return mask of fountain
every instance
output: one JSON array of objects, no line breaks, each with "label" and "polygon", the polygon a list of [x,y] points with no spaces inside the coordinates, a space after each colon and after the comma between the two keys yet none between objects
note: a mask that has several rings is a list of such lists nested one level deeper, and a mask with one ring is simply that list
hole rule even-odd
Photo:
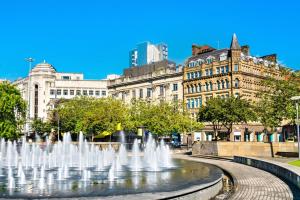
[{"label": "fountain", "polygon": [[[95,145],[89,143],[84,139],[84,135],[80,132],[78,144],[72,143],[70,133],[65,133],[62,140],[52,145],[47,138],[45,144],[30,144],[23,138],[20,146],[15,142],[0,140],[0,184],[5,185],[7,189],[0,194],[0,197],[21,198],[39,198],[46,194],[50,197],[74,197],[95,195],[96,196],[122,195],[124,191],[129,194],[145,192],[164,191],[169,191],[180,186],[185,187],[190,184],[206,183],[213,172],[220,176],[221,172],[216,168],[203,166],[199,164],[188,161],[172,160],[170,150],[162,139],[158,145],[150,134],[144,149],[141,149],[138,140],[134,140],[132,151],[128,152],[126,148],[124,133],[121,132],[121,143],[117,151],[110,145],[106,148],[101,149]],[[201,177],[205,178],[201,182]]]}]

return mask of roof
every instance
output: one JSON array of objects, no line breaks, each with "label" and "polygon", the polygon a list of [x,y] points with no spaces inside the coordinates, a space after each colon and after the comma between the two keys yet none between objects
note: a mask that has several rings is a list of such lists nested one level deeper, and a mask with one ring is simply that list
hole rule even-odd
[{"label": "roof", "polygon": [[188,62],[193,61],[195,61],[201,59],[205,60],[206,59],[211,56],[215,57],[217,59],[221,56],[219,55],[226,53],[224,54],[228,55],[229,49],[227,48],[223,48],[225,49],[216,50],[209,52],[204,53],[190,57],[188,60]]},{"label": "roof", "polygon": [[50,72],[55,73],[56,71],[56,70],[51,64],[47,63],[46,63],[45,59],[44,62],[38,64],[30,71],[33,72]]},{"label": "roof", "polygon": [[234,33],[232,37],[231,46],[230,44],[230,49],[234,49],[238,50],[241,49],[241,46],[239,45],[237,37],[235,33]]}]

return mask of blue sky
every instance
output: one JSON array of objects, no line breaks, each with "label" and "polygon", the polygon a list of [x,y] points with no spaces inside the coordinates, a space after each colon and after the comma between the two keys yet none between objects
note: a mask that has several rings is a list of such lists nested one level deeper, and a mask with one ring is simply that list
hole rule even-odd
[{"label": "blue sky", "polygon": [[281,62],[295,69],[300,69],[299,49],[300,45],[299,37],[300,33],[300,3],[296,0],[275,1],[268,0],[264,1],[258,0],[247,1],[237,0],[226,1],[188,0],[151,0],[147,1],[137,0],[112,0],[108,1],[94,0],[0,0],[0,78],[14,79],[26,76],[28,72],[28,65],[23,59],[30,56],[36,59],[36,64],[45,60],[55,66],[59,72],[83,72],[88,79],[96,79],[105,78],[107,74],[116,73],[121,75],[123,68],[128,67],[128,51],[138,43],[144,41],[150,41],[154,43],[165,42],[169,47],[169,58],[179,63],[183,63],[186,58],[191,55],[191,47],[192,43],[207,44],[217,47],[218,40],[221,48],[229,46],[232,34],[236,33],[241,44],[250,44],[251,54],[261,56],[266,54],[277,53]]}]

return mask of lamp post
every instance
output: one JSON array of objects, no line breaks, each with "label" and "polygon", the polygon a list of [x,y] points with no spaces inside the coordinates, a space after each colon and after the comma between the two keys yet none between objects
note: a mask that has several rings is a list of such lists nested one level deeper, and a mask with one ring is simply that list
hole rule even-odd
[{"label": "lamp post", "polygon": [[32,66],[32,62],[34,62],[34,59],[30,57],[29,58],[25,58],[25,61],[29,63],[28,81],[28,107],[27,122],[27,136],[31,135],[30,134],[30,109],[31,111],[30,107],[30,103],[31,89],[31,76],[30,74]]},{"label": "lamp post", "polygon": [[296,119],[297,133],[298,149],[298,157],[300,160],[300,140],[299,125],[299,112],[298,114],[299,109],[299,105],[298,105],[300,100],[300,96],[295,96],[291,98],[291,100],[296,102]]}]

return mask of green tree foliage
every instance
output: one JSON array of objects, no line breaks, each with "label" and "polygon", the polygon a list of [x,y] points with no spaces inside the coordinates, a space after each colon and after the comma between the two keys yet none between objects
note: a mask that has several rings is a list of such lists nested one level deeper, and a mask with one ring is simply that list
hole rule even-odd
[{"label": "green tree foliage", "polygon": [[221,129],[223,121],[225,110],[224,104],[225,104],[224,100],[220,98],[213,98],[208,101],[205,106],[203,106],[199,109],[198,116],[198,121],[210,123],[212,124],[214,132],[214,136],[216,136],[218,135],[218,131]]},{"label": "green tree foliage", "polygon": [[160,104],[156,104],[150,103],[140,100],[133,102],[130,108],[130,120],[134,127],[143,126],[147,128],[151,132],[160,135],[167,135],[173,132],[179,132],[183,133],[192,130],[198,130],[204,127],[201,123],[197,122],[190,118],[189,113],[183,111],[182,107],[179,107],[178,104],[173,104],[165,102],[161,102]]},{"label": "green tree foliage", "polygon": [[59,120],[61,132],[69,132],[78,133],[82,131],[87,134],[95,135],[105,131],[114,132],[118,123],[124,124],[127,126],[131,125],[127,122],[128,120],[128,114],[127,109],[124,104],[120,101],[110,98],[103,98],[99,99],[87,97],[79,97],[71,100],[65,101],[60,103],[53,113],[52,118],[52,122],[56,127]]},{"label": "green tree foliage", "polygon": [[299,73],[290,73],[286,79],[281,80],[270,78],[263,82],[264,89],[259,93],[260,100],[257,104],[257,112],[259,117],[259,121],[267,128],[273,129],[280,126],[283,120],[287,120],[292,121],[295,119],[295,105],[291,98],[291,97],[300,95],[300,78]]},{"label": "green tree foliage", "polygon": [[6,82],[0,84],[0,137],[13,140],[18,138],[21,131],[22,125],[23,125],[25,121],[26,111],[26,103],[22,98],[19,91],[16,87]]},{"label": "green tree foliage", "polygon": [[104,131],[115,132],[118,123],[121,123],[122,127],[125,131],[131,131],[136,132],[138,126],[143,126],[153,133],[161,135],[169,134],[172,132],[186,132],[192,129],[194,130],[202,128],[202,124],[191,119],[188,114],[182,111],[179,107],[172,104],[165,103],[157,104],[151,104],[145,101],[137,100],[139,101],[133,101],[131,105],[125,105],[122,101],[110,98],[104,98],[98,99],[86,97],[81,97],[59,103],[57,108],[53,112],[51,121],[54,126],[57,126],[57,122],[60,121],[60,127],[62,132],[66,132],[69,131],[75,133],[83,132],[90,135],[96,135]]},{"label": "green tree foliage", "polygon": [[205,106],[202,106],[199,110],[198,117],[198,121],[205,122],[210,122],[213,126],[215,136],[217,136],[218,132],[221,128],[223,126],[226,128],[228,133],[232,133],[232,124],[245,123],[249,121],[253,121],[257,118],[253,108],[249,102],[243,99],[234,97],[231,97],[224,99],[219,98],[213,98],[208,101]]},{"label": "green tree foliage", "polygon": [[31,122],[31,127],[34,132],[40,135],[43,135],[41,134],[48,132],[46,133],[50,133],[51,131],[51,124],[48,122],[44,122],[39,118],[35,119]]}]

